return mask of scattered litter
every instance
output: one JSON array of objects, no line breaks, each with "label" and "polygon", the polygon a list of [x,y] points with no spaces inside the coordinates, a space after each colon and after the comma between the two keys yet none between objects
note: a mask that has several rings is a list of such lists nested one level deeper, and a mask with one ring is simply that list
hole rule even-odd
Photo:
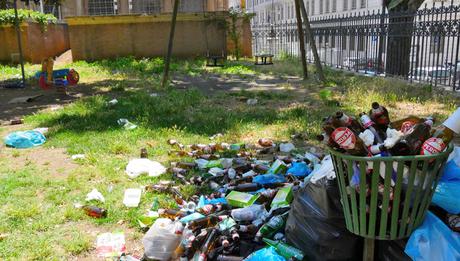
[{"label": "scattered litter", "polygon": [[180,234],[176,234],[176,223],[175,223],[169,219],[163,218],[158,218],[155,222],[150,228],[144,237],[142,241],[145,249],[144,255],[149,259],[162,260],[169,260],[174,251],[180,243]]},{"label": "scattered litter", "polygon": [[111,106],[115,105],[119,102],[118,101],[117,99],[113,99],[107,102],[107,104]]},{"label": "scattered litter", "polygon": [[140,203],[141,195],[142,192],[141,189],[126,189],[124,195],[123,204],[127,207],[138,207],[139,203]]},{"label": "scattered litter", "polygon": [[24,123],[23,119],[17,118],[19,119],[14,119],[10,121],[10,125],[19,125]]},{"label": "scattered litter", "polygon": [[160,95],[157,93],[150,93],[150,97],[157,97]]},{"label": "scattered litter", "polygon": [[223,134],[222,133],[218,133],[210,137],[210,140],[214,140],[215,139],[223,136]]},{"label": "scattered litter", "polygon": [[138,127],[134,124],[128,121],[127,119],[122,118],[118,120],[117,119],[117,123],[121,126],[127,130],[132,130]]},{"label": "scattered litter", "polygon": [[161,164],[159,162],[153,161],[150,160],[145,158],[140,158],[142,159],[136,159],[130,160],[126,168],[126,172],[130,178],[135,178],[142,174],[147,173],[149,176],[154,177],[160,176],[166,172],[166,168]]},{"label": "scattered litter", "polygon": [[1,241],[5,239],[10,235],[6,234],[0,234],[0,241]]},{"label": "scattered litter", "polygon": [[36,95],[34,96],[30,96],[18,97],[14,98],[8,102],[8,104],[25,103],[32,102],[41,97],[45,95]]},{"label": "scattered litter", "polygon": [[73,160],[78,160],[85,159],[85,154],[74,154],[76,155],[72,155],[71,158]]},{"label": "scattered litter", "polygon": [[41,128],[36,128],[32,130],[37,131],[43,134],[44,135],[45,135],[49,132],[49,128],[45,127],[39,127]]},{"label": "scattered litter", "polygon": [[104,233],[97,236],[96,245],[96,249],[97,257],[102,258],[110,258],[119,257],[126,252],[125,238],[123,232],[118,232],[114,233]]},{"label": "scattered litter", "polygon": [[252,105],[250,106],[255,105],[259,102],[258,101],[257,99],[248,99],[247,101],[247,105]]},{"label": "scattered litter", "polygon": [[6,136],[4,141],[7,146],[20,149],[36,147],[41,145],[45,143],[46,139],[44,135],[39,131],[35,130],[30,130],[32,131],[19,131],[11,133],[7,136]]},{"label": "scattered litter", "polygon": [[286,153],[288,153],[295,149],[295,146],[291,143],[281,143],[280,146],[280,151]]},{"label": "scattered litter", "polygon": [[105,198],[104,197],[97,189],[93,189],[90,193],[88,193],[86,197],[86,201],[97,200],[95,201],[105,202]]}]

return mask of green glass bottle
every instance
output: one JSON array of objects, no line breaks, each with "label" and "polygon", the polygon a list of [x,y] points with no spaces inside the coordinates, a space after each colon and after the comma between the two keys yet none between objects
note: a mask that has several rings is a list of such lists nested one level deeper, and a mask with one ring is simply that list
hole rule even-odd
[{"label": "green glass bottle", "polygon": [[263,237],[263,241],[267,244],[275,248],[278,254],[282,256],[287,259],[294,258],[298,260],[302,260],[304,259],[304,255],[302,251],[296,248],[284,243],[277,241],[271,240]]},{"label": "green glass bottle", "polygon": [[256,235],[255,239],[256,241],[260,241],[263,237],[267,237],[271,238],[277,232],[282,229],[285,224],[287,215],[283,214],[284,215],[278,215],[273,217],[266,223],[260,228]]}]

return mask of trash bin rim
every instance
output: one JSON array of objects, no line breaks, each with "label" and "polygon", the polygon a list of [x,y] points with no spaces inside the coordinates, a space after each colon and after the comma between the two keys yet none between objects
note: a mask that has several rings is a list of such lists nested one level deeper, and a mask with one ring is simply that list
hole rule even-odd
[{"label": "trash bin rim", "polygon": [[422,155],[402,156],[398,156],[378,157],[356,156],[342,153],[335,150],[331,148],[328,148],[329,153],[333,155],[337,156],[346,160],[361,161],[366,161],[370,162],[379,161],[379,162],[384,161],[400,161],[423,160],[428,160],[435,159],[441,157],[446,157],[452,152],[454,147],[452,143],[450,143],[446,149],[442,152],[437,154],[427,155]]}]

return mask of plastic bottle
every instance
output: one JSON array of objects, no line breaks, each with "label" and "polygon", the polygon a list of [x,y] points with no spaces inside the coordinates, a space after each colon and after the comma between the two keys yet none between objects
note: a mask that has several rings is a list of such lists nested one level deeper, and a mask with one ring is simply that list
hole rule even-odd
[{"label": "plastic bottle", "polygon": [[244,257],[236,256],[223,255],[219,255],[216,260],[219,261],[241,261],[245,258]]},{"label": "plastic bottle", "polygon": [[179,246],[181,235],[176,233],[176,224],[169,219],[160,218],[159,220],[158,218],[145,235],[143,239],[143,243],[145,251],[144,254],[147,258],[151,259],[164,260],[168,260],[177,248]]},{"label": "plastic bottle", "polygon": [[263,205],[251,205],[251,206],[243,208],[235,209],[231,211],[231,216],[237,221],[252,221],[258,219],[265,211],[266,213],[265,206]]},{"label": "plastic bottle", "polygon": [[194,220],[189,223],[188,227],[193,230],[197,229],[198,228],[205,228],[216,225],[219,222],[228,217],[229,216],[219,216],[212,215],[205,217]]},{"label": "plastic bottle", "polygon": [[260,241],[263,237],[270,237],[270,238],[277,232],[282,229],[286,222],[286,216],[285,214],[283,215],[278,215],[273,217],[265,224],[260,228],[256,235],[255,239],[256,241]]},{"label": "plastic bottle", "polygon": [[263,237],[263,241],[269,245],[275,248],[277,253],[287,259],[294,258],[298,260],[303,260],[304,256],[303,252],[300,250],[285,243],[268,239]]}]

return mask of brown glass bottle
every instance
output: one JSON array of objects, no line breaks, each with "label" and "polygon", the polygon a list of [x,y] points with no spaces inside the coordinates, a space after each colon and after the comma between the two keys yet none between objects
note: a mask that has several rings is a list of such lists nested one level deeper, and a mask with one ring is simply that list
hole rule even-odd
[{"label": "brown glass bottle", "polygon": [[193,230],[197,229],[198,228],[205,228],[210,227],[215,225],[219,222],[226,218],[227,218],[227,216],[223,216],[209,215],[209,216],[197,219],[194,220],[189,223],[188,227]]},{"label": "brown glass bottle", "polygon": [[430,138],[424,142],[422,146],[421,153],[423,155],[427,155],[436,154],[442,152],[452,140],[455,134],[460,134],[460,108],[458,108],[443,124],[433,130]]},{"label": "brown glass bottle", "polygon": [[159,216],[165,218],[173,219],[177,218],[181,218],[187,215],[185,214],[187,213],[178,210],[170,209],[159,209],[158,212]]},{"label": "brown glass bottle", "polygon": [[331,134],[331,138],[343,149],[348,153],[352,155],[359,156],[367,156],[369,153],[364,143],[357,135],[357,134],[350,129],[346,127],[340,127],[335,129],[333,133]]},{"label": "brown glass bottle", "polygon": [[432,120],[428,120],[423,123],[419,123],[413,126],[400,141],[393,146],[390,150],[392,155],[399,156],[416,155],[420,153],[420,150],[424,142],[430,137],[430,133],[431,129],[433,123]]},{"label": "brown glass bottle", "polygon": [[107,210],[94,206],[83,206],[83,209],[88,216],[96,218],[103,218],[107,217]]},{"label": "brown glass bottle", "polygon": [[341,111],[337,111],[339,112],[336,112],[335,119],[332,120],[334,126],[340,126],[347,127],[354,131],[354,132],[358,134],[365,130],[364,129],[360,123],[355,119],[352,117],[347,115]]},{"label": "brown glass bottle", "polygon": [[215,248],[218,238],[219,233],[217,228],[213,228],[209,233],[207,238],[203,245],[201,246],[200,251],[201,252],[200,255],[199,259],[200,261],[204,261],[207,260],[208,254]]},{"label": "brown glass bottle", "polygon": [[391,122],[389,126],[393,129],[395,129],[405,133],[411,129],[416,124],[425,122],[427,120],[424,118],[420,118],[416,116],[408,116],[408,117],[395,121]]},{"label": "brown glass bottle", "polygon": [[385,107],[376,102],[372,102],[372,108],[369,112],[369,115],[372,121],[375,122],[377,127],[382,130],[385,131],[390,123],[390,119],[388,111]]},{"label": "brown glass bottle", "polygon": [[372,121],[370,117],[365,113],[364,112],[359,114],[360,118],[362,124],[365,129],[368,129],[374,134],[375,140],[378,144],[382,144],[386,137],[385,131],[380,128],[374,128],[375,124],[376,125],[374,121]]},{"label": "brown glass bottle", "polygon": [[146,148],[142,148],[140,151],[140,158],[148,158],[148,153]]}]

